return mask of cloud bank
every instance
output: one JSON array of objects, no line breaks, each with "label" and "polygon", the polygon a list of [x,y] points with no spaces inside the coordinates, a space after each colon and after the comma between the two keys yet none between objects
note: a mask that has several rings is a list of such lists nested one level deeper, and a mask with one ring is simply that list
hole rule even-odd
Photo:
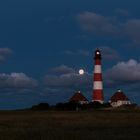
[{"label": "cloud bank", "polygon": [[8,91],[9,92],[14,93],[14,91],[26,91],[26,92],[30,90],[32,90],[38,86],[38,82],[34,79],[30,77],[29,78],[26,74],[22,73],[15,73],[7,74],[3,73],[1,74],[0,75],[0,90],[4,91]]}]

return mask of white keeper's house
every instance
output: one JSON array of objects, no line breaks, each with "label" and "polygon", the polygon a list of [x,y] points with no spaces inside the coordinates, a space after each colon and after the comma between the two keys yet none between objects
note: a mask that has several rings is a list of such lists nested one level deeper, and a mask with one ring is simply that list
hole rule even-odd
[{"label": "white keeper's house", "polygon": [[118,107],[124,105],[130,105],[131,103],[128,97],[120,90],[119,90],[110,98],[109,103],[110,103],[112,107]]},{"label": "white keeper's house", "polygon": [[71,97],[69,101],[72,102],[83,104],[88,104],[89,102],[87,98],[79,91],[77,92]]}]

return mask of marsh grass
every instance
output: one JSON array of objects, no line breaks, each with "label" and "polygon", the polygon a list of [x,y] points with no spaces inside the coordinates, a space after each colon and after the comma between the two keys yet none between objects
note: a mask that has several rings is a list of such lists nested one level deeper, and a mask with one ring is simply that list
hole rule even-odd
[{"label": "marsh grass", "polygon": [[0,114],[0,140],[91,140],[89,139],[96,140],[96,139],[103,140],[110,140],[108,139],[115,140],[121,140],[125,139],[129,140],[136,140],[140,139],[140,112],[122,112],[116,111],[118,112],[110,111],[89,111],[82,112],[53,111],[48,111],[44,112],[38,111],[1,111]]}]

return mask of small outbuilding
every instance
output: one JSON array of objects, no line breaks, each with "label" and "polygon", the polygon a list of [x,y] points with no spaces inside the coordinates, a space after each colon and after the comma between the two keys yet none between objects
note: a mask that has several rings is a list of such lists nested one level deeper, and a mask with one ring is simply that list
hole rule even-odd
[{"label": "small outbuilding", "polygon": [[74,102],[82,104],[88,104],[89,102],[85,96],[79,91],[77,92],[71,97],[69,101],[72,102]]},{"label": "small outbuilding", "polygon": [[118,107],[124,105],[130,105],[131,103],[128,97],[120,90],[119,90],[110,98],[109,103],[110,103],[112,107]]}]

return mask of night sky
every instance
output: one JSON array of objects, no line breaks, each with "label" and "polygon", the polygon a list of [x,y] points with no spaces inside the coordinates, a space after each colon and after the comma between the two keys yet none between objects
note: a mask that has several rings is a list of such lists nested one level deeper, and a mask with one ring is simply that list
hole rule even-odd
[{"label": "night sky", "polygon": [[[102,63],[104,83],[104,90],[105,102],[115,93],[117,89],[122,89],[132,102],[140,103],[140,7],[139,9],[140,1],[138,0],[119,0],[115,1],[111,0],[32,0],[5,0],[0,2],[0,109],[14,109],[31,107],[33,105],[42,102],[47,102],[51,104],[54,104],[58,102],[66,102],[76,90],[80,90],[90,101],[92,97],[92,82],[93,60],[93,54],[97,47],[101,50],[103,57]],[[84,69],[87,72],[82,76],[77,73],[80,68]]]}]

